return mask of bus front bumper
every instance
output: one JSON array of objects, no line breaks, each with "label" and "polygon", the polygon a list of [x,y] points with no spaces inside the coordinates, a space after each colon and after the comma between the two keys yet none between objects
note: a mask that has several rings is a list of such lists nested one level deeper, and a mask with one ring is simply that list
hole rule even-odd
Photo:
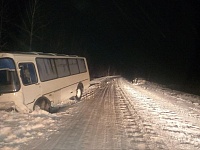
[{"label": "bus front bumper", "polygon": [[15,106],[16,107],[14,102],[10,101],[6,102],[0,102],[0,110],[15,110]]}]

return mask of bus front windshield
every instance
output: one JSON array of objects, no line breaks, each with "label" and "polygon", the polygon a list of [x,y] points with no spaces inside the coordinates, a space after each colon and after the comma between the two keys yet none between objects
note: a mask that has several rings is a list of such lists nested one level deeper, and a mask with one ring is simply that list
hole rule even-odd
[{"label": "bus front windshield", "polygon": [[19,80],[17,75],[17,71],[16,70],[15,65],[12,59],[8,58],[1,58],[0,61],[0,94],[5,93],[15,92],[19,90],[20,86]]}]

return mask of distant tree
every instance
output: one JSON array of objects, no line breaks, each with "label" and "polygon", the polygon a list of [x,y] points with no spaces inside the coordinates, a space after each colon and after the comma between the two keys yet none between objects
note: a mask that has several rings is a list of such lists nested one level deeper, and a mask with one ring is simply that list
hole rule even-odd
[{"label": "distant tree", "polygon": [[6,39],[6,35],[5,33],[6,29],[5,27],[6,25],[9,21],[7,14],[8,6],[8,2],[5,0],[0,0],[0,50],[1,50],[5,47],[7,43],[5,39]]},{"label": "distant tree", "polygon": [[22,10],[20,14],[21,21],[22,21],[21,25],[17,25],[17,27],[23,32],[25,36],[23,37],[27,40],[22,41],[22,43],[25,42],[29,43],[27,44],[23,43],[28,46],[29,51],[32,51],[33,49],[33,43],[34,39],[41,40],[42,40],[41,31],[44,27],[46,27],[48,23],[47,24],[44,18],[44,16],[45,16],[42,10],[44,10],[40,7],[42,7],[42,4],[40,0],[27,0],[29,1],[25,1],[25,4],[21,6],[19,5],[20,10]]}]

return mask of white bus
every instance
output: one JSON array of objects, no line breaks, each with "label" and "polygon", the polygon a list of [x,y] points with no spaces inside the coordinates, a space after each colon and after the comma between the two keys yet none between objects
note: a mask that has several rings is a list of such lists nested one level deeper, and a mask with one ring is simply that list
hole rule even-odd
[{"label": "white bus", "polygon": [[74,97],[78,100],[80,100],[84,89],[89,87],[90,78],[86,58],[82,57],[56,54],[50,53],[28,52],[18,52],[12,53],[4,52],[0,52],[0,109],[6,109],[13,108],[20,112],[30,112],[36,109],[38,106],[42,109],[51,112],[51,108],[53,108],[68,100],[72,97]]}]

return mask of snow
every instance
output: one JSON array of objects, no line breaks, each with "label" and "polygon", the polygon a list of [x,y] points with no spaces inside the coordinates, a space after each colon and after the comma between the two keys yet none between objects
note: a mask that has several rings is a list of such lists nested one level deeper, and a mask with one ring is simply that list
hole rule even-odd
[{"label": "snow", "polygon": [[[1,115],[0,122],[0,148],[1,150],[12,149],[19,150],[18,145],[23,144],[34,138],[43,137],[44,135],[43,131],[46,130],[51,127],[54,126],[54,132],[55,130],[56,132],[57,128],[55,125],[57,117],[57,115],[51,114],[48,113],[42,110],[38,110],[37,112],[35,111],[32,113],[26,114],[22,114],[15,112],[9,112],[1,111],[0,114]],[[52,132],[53,131],[49,130],[48,132]]]},{"label": "snow", "polygon": [[[162,140],[171,145],[171,148],[184,149],[188,149],[192,148],[196,149],[200,148],[200,104],[199,106],[200,100],[199,96],[186,93],[169,89],[164,86],[149,82],[143,82],[140,84],[133,84],[121,78],[120,78],[118,83],[124,94],[127,99],[137,112],[139,116],[143,119],[142,122],[146,130],[152,130],[151,134],[155,135],[154,131],[156,131],[157,136],[151,136],[149,139],[155,142],[158,142]],[[53,133],[60,133],[59,129],[65,125],[61,118],[65,115],[73,115],[74,111],[73,107],[69,107],[75,103],[80,103],[77,101],[73,100],[65,106],[68,108],[62,108],[62,111],[55,113],[51,114],[45,111],[41,110],[37,110],[31,113],[25,114],[19,113],[12,111],[13,112],[0,111],[0,150],[18,150],[29,142],[35,139],[49,139]],[[88,93],[94,92],[96,88],[100,88],[106,80],[106,84],[109,84],[108,79],[114,77],[107,77],[92,81],[92,86],[84,94],[85,97],[90,96]],[[139,143],[137,149],[145,149],[145,145],[143,143]],[[129,124],[129,118],[127,118],[124,124]],[[134,136],[139,136],[136,132]],[[117,89],[118,93],[120,90],[118,87]],[[123,108],[120,109],[126,109],[125,107]]]},{"label": "snow", "polygon": [[[14,111],[10,112],[2,111],[0,111],[0,117],[1,115],[0,122],[0,150],[20,150],[20,146],[24,144],[27,144],[27,142],[32,140],[36,138],[47,138],[48,140],[49,135],[53,132],[58,132],[59,127],[64,126],[63,124],[59,124],[59,119],[64,115],[69,115],[72,110],[72,109],[68,108],[66,111],[65,108],[78,102],[74,100],[68,100],[66,103],[59,105],[65,109],[63,110],[65,111],[52,114],[42,110],[38,110],[34,111],[31,113],[23,114],[25,113],[18,113]],[[84,93],[83,97],[88,96],[87,93],[91,93],[96,87],[97,86],[96,84],[101,82],[99,81],[103,81],[107,78],[103,77],[105,78],[97,79],[93,85]]]},{"label": "snow", "polygon": [[[162,135],[163,142],[168,140],[172,147],[170,148],[181,149],[198,149],[200,146],[200,139],[199,141],[200,133],[200,111],[199,102],[200,98],[198,96],[169,89],[161,85],[158,85],[153,83],[147,82],[138,86],[133,87],[129,84],[122,83],[123,88],[128,99],[134,99],[134,101],[130,100],[130,101],[136,110],[139,115],[149,124],[151,124],[154,131],[157,130],[157,134]],[[169,137],[167,138],[164,137]]]}]

